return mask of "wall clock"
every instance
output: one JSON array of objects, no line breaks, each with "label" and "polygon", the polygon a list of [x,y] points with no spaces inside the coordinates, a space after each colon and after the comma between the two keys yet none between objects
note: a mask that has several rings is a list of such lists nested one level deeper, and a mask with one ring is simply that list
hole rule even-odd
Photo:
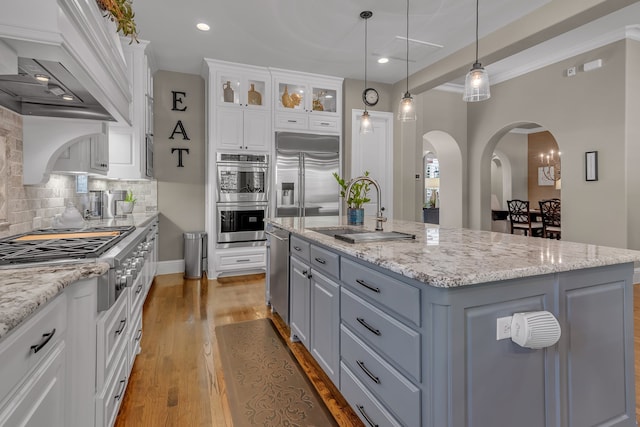
[{"label": "wall clock", "polygon": [[362,98],[364,103],[368,106],[374,106],[378,103],[379,99],[379,95],[377,91],[375,89],[371,88],[367,88],[363,91]]}]

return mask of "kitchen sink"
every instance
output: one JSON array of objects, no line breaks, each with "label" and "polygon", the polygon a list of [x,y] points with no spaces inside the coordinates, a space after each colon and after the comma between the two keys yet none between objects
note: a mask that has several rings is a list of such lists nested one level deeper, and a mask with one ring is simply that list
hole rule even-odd
[{"label": "kitchen sink", "polygon": [[415,239],[415,235],[411,234],[393,231],[383,232],[385,231],[373,231],[365,229],[361,229],[344,227],[331,227],[329,228],[312,228],[311,230],[328,236],[332,236],[337,239],[350,243],[363,243],[387,241],[402,240],[408,240]]}]

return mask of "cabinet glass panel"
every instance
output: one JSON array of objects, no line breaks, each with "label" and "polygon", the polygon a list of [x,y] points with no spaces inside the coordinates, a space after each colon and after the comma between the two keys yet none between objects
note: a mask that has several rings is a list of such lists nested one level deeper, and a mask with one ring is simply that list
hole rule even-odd
[{"label": "cabinet glass panel", "polygon": [[263,80],[248,79],[247,84],[247,104],[250,105],[260,106],[266,104],[266,101],[264,97],[266,93],[266,82]]},{"label": "cabinet glass panel", "polygon": [[305,110],[305,93],[307,89],[305,85],[283,83],[279,83],[278,104],[281,108],[297,110]]},{"label": "cabinet glass panel", "polygon": [[312,88],[313,93],[312,110],[316,111],[333,112],[337,112],[336,105],[337,91],[334,89],[328,89],[316,87]]},{"label": "cabinet glass panel", "polygon": [[239,77],[226,74],[221,74],[218,81],[219,87],[219,94],[220,92],[219,101],[221,103],[227,103],[240,104],[241,100],[240,96],[241,94],[240,81]]}]

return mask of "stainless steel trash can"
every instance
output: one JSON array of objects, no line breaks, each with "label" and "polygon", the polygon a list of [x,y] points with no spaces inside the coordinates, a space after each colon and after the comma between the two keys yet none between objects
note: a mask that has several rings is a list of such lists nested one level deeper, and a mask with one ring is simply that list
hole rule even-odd
[{"label": "stainless steel trash can", "polygon": [[184,277],[187,279],[198,279],[202,277],[202,272],[207,270],[207,232],[183,232],[184,240],[184,252],[185,270]]}]

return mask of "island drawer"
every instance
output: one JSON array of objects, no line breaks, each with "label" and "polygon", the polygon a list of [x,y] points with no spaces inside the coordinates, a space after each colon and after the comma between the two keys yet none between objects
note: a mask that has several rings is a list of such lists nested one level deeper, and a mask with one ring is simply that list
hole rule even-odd
[{"label": "island drawer", "polygon": [[290,241],[290,253],[305,261],[309,262],[310,258],[310,243],[303,240],[291,234]]},{"label": "island drawer", "polygon": [[370,268],[347,259],[341,258],[341,281],[361,294],[390,309],[402,316],[417,326],[420,326],[420,290],[408,284],[402,282]]},{"label": "island drawer", "polygon": [[336,278],[339,278],[339,265],[340,259],[339,255],[314,245],[311,245],[311,266]]},{"label": "island drawer", "polygon": [[343,287],[341,291],[341,321],[347,325],[361,338],[386,356],[386,361],[393,361],[399,368],[404,370],[417,382],[421,382],[420,334],[362,299]]},{"label": "island drawer", "polygon": [[357,378],[375,395],[382,401],[391,412],[407,426],[420,426],[421,396],[420,390],[400,373],[387,363],[345,326],[341,324],[341,352],[343,361]]},{"label": "island drawer", "polygon": [[36,367],[41,360],[50,353],[57,343],[64,339],[67,323],[66,295],[59,295],[24,323],[18,327],[0,343],[0,375],[0,402],[22,381],[29,371]]},{"label": "island drawer", "polygon": [[398,427],[403,426],[385,408],[366,388],[349,369],[345,364],[341,362],[340,367],[340,391],[347,401],[352,407],[354,411],[360,418],[365,426],[391,426]]}]

